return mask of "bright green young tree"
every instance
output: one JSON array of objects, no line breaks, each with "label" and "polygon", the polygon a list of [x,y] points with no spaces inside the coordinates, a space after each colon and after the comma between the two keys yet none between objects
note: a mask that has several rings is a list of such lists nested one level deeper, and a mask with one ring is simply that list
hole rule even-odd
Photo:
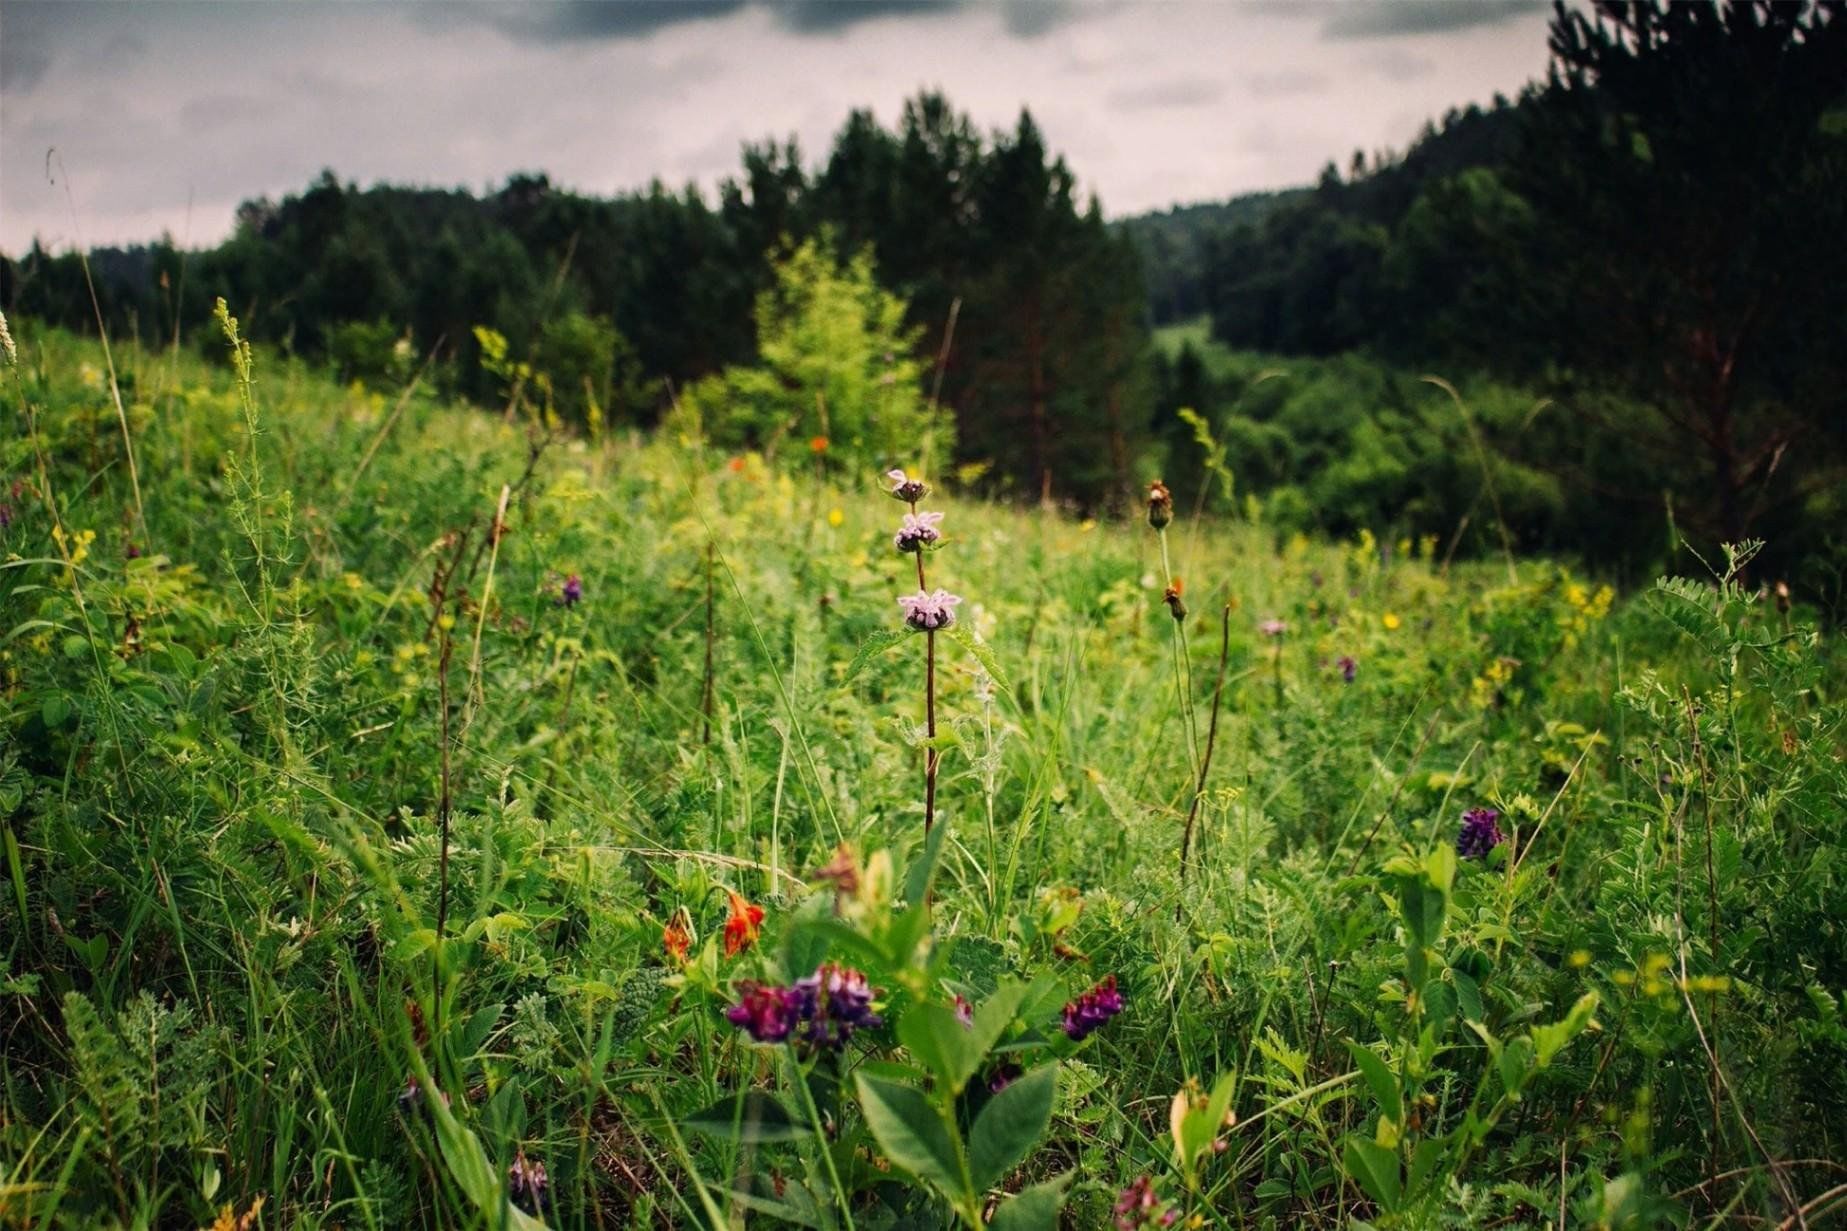
[{"label": "bright green young tree", "polygon": [[754,310],[759,360],[752,366],[733,366],[695,385],[685,398],[687,412],[711,439],[725,445],[759,448],[770,455],[793,439],[805,450],[815,437],[826,437],[829,456],[871,467],[945,456],[952,440],[949,416],[927,406],[922,387],[924,364],[916,357],[917,331],[905,324],[906,301],[878,286],[872,254],[864,250],[839,263],[826,241],[810,239],[775,265],[773,285],[758,297]]}]

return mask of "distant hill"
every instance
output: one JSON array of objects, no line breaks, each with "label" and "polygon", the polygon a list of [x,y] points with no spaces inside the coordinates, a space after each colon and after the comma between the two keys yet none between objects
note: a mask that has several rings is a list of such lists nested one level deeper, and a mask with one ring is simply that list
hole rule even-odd
[{"label": "distant hill", "polygon": [[1118,220],[1112,225],[1131,239],[1141,260],[1151,318],[1158,325],[1188,320],[1208,311],[1204,288],[1204,275],[1209,239],[1240,226],[1257,225],[1277,210],[1309,192],[1305,187],[1243,194],[1225,201],[1179,205]]}]

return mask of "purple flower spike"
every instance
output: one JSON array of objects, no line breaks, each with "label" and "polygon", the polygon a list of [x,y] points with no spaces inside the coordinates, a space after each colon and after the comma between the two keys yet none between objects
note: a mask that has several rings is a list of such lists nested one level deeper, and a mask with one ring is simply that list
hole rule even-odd
[{"label": "purple flower spike", "polygon": [[914,553],[938,542],[941,536],[937,528],[944,515],[939,512],[925,512],[916,514],[904,513],[902,524],[894,539],[896,549],[902,553]]},{"label": "purple flower spike", "polygon": [[508,1191],[513,1204],[534,1217],[547,1205],[549,1183],[544,1163],[528,1160],[522,1150],[508,1169]]},{"label": "purple flower spike", "polygon": [[1116,984],[1115,976],[1111,975],[1064,1007],[1063,1028],[1068,1037],[1075,1041],[1081,1041],[1123,1010],[1124,1003]]},{"label": "purple flower spike", "polygon": [[579,575],[572,574],[563,582],[556,604],[568,608],[574,607],[583,598],[583,585]]},{"label": "purple flower spike", "polygon": [[904,608],[904,619],[909,626],[920,631],[933,631],[949,627],[955,623],[954,609],[962,599],[939,588],[928,595],[921,590],[915,594],[898,598],[897,602]]},{"label": "purple flower spike", "polygon": [[911,504],[916,503],[927,495],[930,489],[927,483],[920,478],[909,477],[903,469],[894,469],[887,472],[885,476],[890,485],[888,489],[892,497]]},{"label": "purple flower spike", "polygon": [[779,1043],[787,1040],[796,1026],[802,1005],[800,995],[793,989],[746,981],[740,988],[740,1002],[726,1011],[727,1020],[748,1032],[752,1039],[760,1043]]},{"label": "purple flower spike", "polygon": [[1485,859],[1493,849],[1505,839],[1497,825],[1499,811],[1489,808],[1474,808],[1464,813],[1457,843],[1457,853],[1464,858]]},{"label": "purple flower spike", "polygon": [[806,978],[796,981],[791,990],[799,997],[806,1026],[802,1041],[806,1050],[837,1049],[843,1046],[856,1029],[877,1027],[883,1020],[870,1009],[875,994],[863,973],[828,961]]},{"label": "purple flower spike", "polygon": [[1337,660],[1336,664],[1346,684],[1351,684],[1355,682],[1358,666],[1357,662],[1352,656],[1343,656]]}]

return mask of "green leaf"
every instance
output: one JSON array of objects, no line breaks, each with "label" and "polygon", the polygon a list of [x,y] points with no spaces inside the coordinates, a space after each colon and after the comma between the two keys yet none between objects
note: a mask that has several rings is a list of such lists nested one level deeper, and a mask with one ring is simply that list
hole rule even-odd
[{"label": "green leaf", "polygon": [[723,1097],[709,1107],[681,1118],[681,1124],[685,1127],[717,1139],[747,1143],[758,1143],[801,1139],[812,1135],[811,1127],[799,1121],[777,1100],[768,1094],[753,1090],[744,1092],[741,1099],[736,1095]]},{"label": "green leaf", "polygon": [[988,1102],[974,1122],[969,1139],[970,1166],[977,1189],[985,1190],[1001,1179],[1029,1153],[1049,1124],[1056,1092],[1057,1066],[1048,1063],[1015,1080]]},{"label": "green leaf", "polygon": [[1345,1171],[1386,1213],[1397,1209],[1401,1194],[1401,1179],[1398,1159],[1394,1152],[1359,1134],[1350,1134],[1344,1140]]},{"label": "green leaf", "polygon": [[1574,1005],[1563,1020],[1558,1023],[1534,1026],[1530,1031],[1536,1056],[1536,1065],[1542,1068],[1549,1065],[1554,1056],[1587,1028],[1598,1003],[1598,995],[1595,991],[1585,993]]},{"label": "green leaf", "polygon": [[1401,1122],[1403,1118],[1402,1097],[1398,1080],[1384,1060],[1371,1050],[1349,1039],[1345,1044],[1372,1092],[1376,1103],[1384,1115],[1395,1122]]},{"label": "green leaf", "polygon": [[926,899],[938,868],[949,825],[945,819],[939,819],[926,839],[922,853],[911,863],[906,873],[905,891],[906,901],[913,907],[921,906]]},{"label": "green leaf", "polygon": [[873,659],[907,638],[912,630],[906,629],[877,631],[867,637],[848,666],[842,680],[842,686],[851,683]]},{"label": "green leaf", "polygon": [[964,626],[959,624],[945,630],[948,636],[975,657],[983,670],[1003,692],[1012,690],[989,645]]},{"label": "green leaf", "polygon": [[936,1004],[918,1004],[906,1011],[896,1027],[899,1041],[946,1086],[955,1094],[960,1094],[969,1078],[978,1067],[986,1049],[978,1044],[971,1029],[960,1022],[950,1008]]},{"label": "green leaf", "polygon": [[1066,1189],[1075,1173],[1067,1172],[1050,1180],[1028,1187],[1001,1204],[996,1210],[988,1225],[996,1231],[1057,1231],[1060,1212],[1064,1203]]},{"label": "green leaf", "polygon": [[862,1072],[855,1075],[856,1090],[867,1122],[882,1151],[895,1165],[936,1186],[955,1203],[967,1204],[974,1195],[965,1191],[953,1141],[935,1106],[917,1089],[870,1077]]}]

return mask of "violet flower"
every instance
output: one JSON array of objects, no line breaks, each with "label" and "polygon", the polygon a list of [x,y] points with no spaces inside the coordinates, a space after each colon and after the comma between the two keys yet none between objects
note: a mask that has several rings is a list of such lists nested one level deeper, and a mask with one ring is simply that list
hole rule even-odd
[{"label": "violet flower", "polygon": [[797,1025],[802,1008],[802,998],[794,989],[762,984],[754,981],[740,985],[740,1001],[726,1011],[727,1020],[748,1032],[753,1040],[760,1043],[780,1043],[787,1040]]},{"label": "violet flower", "polygon": [[1499,814],[1497,810],[1488,808],[1474,808],[1464,813],[1457,842],[1457,852],[1461,857],[1484,859],[1505,839],[1497,823]]},{"label": "violet flower", "polygon": [[1066,1005],[1063,1012],[1063,1030],[1072,1041],[1081,1041],[1122,1011],[1124,1007],[1123,999],[1117,987],[1115,976],[1111,975]]},{"label": "violet flower", "polygon": [[903,469],[892,469],[885,474],[891,485],[888,490],[893,497],[907,503],[914,504],[928,494],[930,487],[923,479],[908,477]]},{"label": "violet flower", "polygon": [[1357,675],[1357,661],[1349,654],[1338,659],[1336,663],[1345,683],[1350,684],[1354,683]]},{"label": "violet flower", "polygon": [[920,589],[916,594],[898,597],[897,601],[904,609],[904,619],[909,626],[919,631],[933,631],[951,627],[955,621],[954,607],[960,604],[961,598],[939,588],[928,594]]},{"label": "violet flower", "polygon": [[580,575],[572,574],[566,579],[561,588],[556,604],[568,608],[574,607],[583,598],[583,586]]},{"label": "violet flower", "polygon": [[535,1218],[548,1203],[549,1180],[543,1163],[528,1160],[521,1150],[508,1170],[508,1191],[513,1204]]},{"label": "violet flower", "polygon": [[1115,1225],[1118,1231],[1137,1231],[1141,1228],[1172,1226],[1178,1219],[1178,1211],[1169,1207],[1156,1196],[1150,1176],[1142,1175],[1122,1190],[1114,1207]]},{"label": "violet flower", "polygon": [[1287,622],[1274,618],[1263,620],[1258,626],[1259,632],[1268,637],[1281,638],[1287,631]]},{"label": "violet flower", "polygon": [[941,536],[937,528],[944,515],[940,512],[925,512],[913,514],[908,512],[903,515],[902,525],[894,537],[895,548],[902,553],[914,553],[937,543]]},{"label": "violet flower", "polygon": [[856,1030],[882,1025],[882,1020],[871,1008],[875,993],[862,972],[829,961],[787,987],[748,982],[740,985],[740,1001],[726,1011],[727,1020],[747,1032],[758,1043],[794,1042],[805,1054],[842,1048]]}]

